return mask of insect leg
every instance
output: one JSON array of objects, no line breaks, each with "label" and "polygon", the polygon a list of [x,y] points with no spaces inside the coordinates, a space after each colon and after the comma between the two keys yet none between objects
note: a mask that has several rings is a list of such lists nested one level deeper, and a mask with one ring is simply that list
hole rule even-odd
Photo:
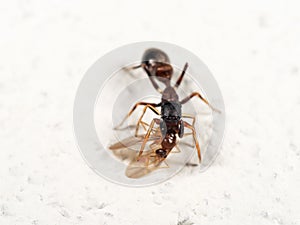
[{"label": "insect leg", "polygon": [[196,118],[195,117],[195,116],[188,114],[183,113],[182,116],[184,118],[188,118],[192,119],[193,123],[192,121],[192,126],[194,126]]},{"label": "insect leg", "polygon": [[183,70],[182,70],[181,74],[176,82],[175,86],[173,87],[178,88],[182,81],[186,71],[188,67],[188,63],[187,62],[184,66]]},{"label": "insect leg", "polygon": [[142,67],[142,65],[140,62],[138,65],[134,66],[126,66],[121,69],[130,75],[130,76],[135,77],[135,76],[132,72],[132,70],[134,70]]},{"label": "insect leg", "polygon": [[125,67],[122,68],[123,70],[128,71],[140,68],[141,66],[142,68],[142,64],[139,64],[135,66]]},{"label": "insect leg", "polygon": [[210,104],[204,97],[203,98],[201,94],[197,92],[194,92],[187,97],[180,101],[181,104],[184,104],[194,97],[196,96],[198,97],[205,103],[214,111],[219,112],[217,113],[221,113],[221,111],[217,109],[210,105]]},{"label": "insect leg", "polygon": [[115,129],[117,129],[121,127],[126,120],[127,120],[137,107],[138,106],[142,105],[147,106],[145,105],[150,105],[154,107],[158,107],[162,104],[160,103],[157,104],[155,103],[139,102],[135,104],[132,108],[127,115],[119,125],[114,128]]},{"label": "insect leg", "polygon": [[147,130],[146,126],[150,127],[149,126],[149,124],[143,121],[140,122],[140,123],[143,127],[145,131]]},{"label": "insect leg", "polygon": [[170,152],[175,153],[180,153],[181,151],[177,145],[175,145],[176,151],[171,150],[173,151]]},{"label": "insect leg", "polygon": [[154,106],[150,105],[146,105],[143,110],[143,112],[138,121],[137,126],[136,124],[136,129],[135,136],[138,136],[138,132],[140,124],[142,123],[142,119],[147,109],[150,108],[156,115],[160,115],[160,113]]},{"label": "insect leg", "polygon": [[184,121],[184,126],[192,130],[194,140],[196,147],[199,160],[199,164],[201,161],[201,155],[200,146],[197,139],[196,132],[194,126],[193,126],[190,124]]},{"label": "insect leg", "polygon": [[139,158],[140,158],[142,154],[146,144],[148,140],[150,135],[155,123],[158,124],[160,124],[160,119],[154,118],[151,123],[146,134],[144,138],[144,140],[141,147],[138,155],[137,160],[139,160]]},{"label": "insect leg", "polygon": [[136,66],[129,67],[125,67],[122,69],[128,72],[130,72],[130,70],[137,69],[142,67],[144,69],[148,76],[152,84],[156,90],[160,93],[162,93],[162,91],[159,87],[159,86],[155,80],[154,77],[149,70],[147,66],[143,61],[142,63]]},{"label": "insect leg", "polygon": [[160,93],[162,93],[162,91],[159,87],[159,86],[155,80],[154,81],[154,77],[149,70],[146,64],[144,63],[142,63],[142,66],[145,71],[147,74],[152,84],[156,90]]},{"label": "insect leg", "polygon": [[158,168],[169,168],[170,167],[168,163],[167,163],[165,159],[164,159],[160,161],[159,166],[162,162],[163,164],[164,162],[165,166],[161,166]]}]

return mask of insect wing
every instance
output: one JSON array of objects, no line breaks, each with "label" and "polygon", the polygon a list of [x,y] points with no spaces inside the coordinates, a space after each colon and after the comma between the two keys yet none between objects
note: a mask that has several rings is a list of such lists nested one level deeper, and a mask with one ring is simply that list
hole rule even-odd
[{"label": "insect wing", "polygon": [[130,178],[136,178],[134,179],[140,178],[158,169],[165,168],[169,167],[165,163],[165,158],[160,158],[156,155],[154,151],[151,150],[146,152],[140,157],[138,161],[135,157],[128,166],[126,170],[126,176]]}]

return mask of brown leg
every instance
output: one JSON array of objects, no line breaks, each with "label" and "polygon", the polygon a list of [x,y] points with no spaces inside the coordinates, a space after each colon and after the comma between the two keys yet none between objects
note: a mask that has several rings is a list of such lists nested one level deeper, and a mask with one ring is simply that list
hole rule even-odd
[{"label": "brown leg", "polygon": [[162,162],[163,164],[164,162],[165,166],[158,167],[161,169],[162,168],[170,168],[168,164],[165,159],[163,159],[159,162],[159,166]]},{"label": "brown leg", "polygon": [[141,66],[143,65],[139,64],[135,66],[131,66],[123,67],[122,70],[123,70],[131,76],[134,77],[136,76],[132,73],[132,69],[133,70],[143,67]]},{"label": "brown leg", "polygon": [[184,118],[188,118],[192,119],[193,123],[192,121],[192,126],[194,126],[195,122],[195,116],[188,114],[184,114],[183,112],[182,117]]},{"label": "brown leg", "polygon": [[184,126],[192,130],[193,136],[197,151],[199,160],[199,164],[201,161],[201,155],[200,146],[198,142],[194,126],[193,126],[188,123],[184,121]]},{"label": "brown leg", "polygon": [[149,124],[143,121],[140,122],[140,123],[143,127],[146,132],[147,130],[146,126],[150,127],[149,126]]},{"label": "brown leg", "polygon": [[138,155],[137,160],[139,160],[139,158],[140,158],[142,154],[146,144],[148,140],[150,135],[155,123],[158,124],[160,124],[160,119],[154,118],[151,123],[146,134],[144,138],[144,140],[141,147]]},{"label": "brown leg", "polygon": [[153,107],[158,107],[162,104],[158,103],[159,104],[154,103],[140,102],[139,102],[135,104],[132,108],[127,115],[119,125],[114,128],[115,129],[117,129],[121,127],[126,120],[127,120],[137,107],[137,106],[144,105],[144,106],[149,105]]},{"label": "brown leg", "polygon": [[140,68],[142,67],[142,64],[139,64],[139,65],[127,67],[123,67],[122,69],[126,71],[128,71]]},{"label": "brown leg", "polygon": [[184,66],[183,70],[181,74],[176,82],[176,83],[174,87],[174,88],[178,88],[182,81],[186,71],[188,67],[188,63],[187,62]]},{"label": "brown leg", "polygon": [[[143,121],[142,120],[140,124],[143,126],[143,127],[146,132],[147,130],[146,126],[147,127],[149,127],[149,124]],[[159,130],[159,128],[154,128],[154,130]]]},{"label": "brown leg", "polygon": [[152,84],[156,90],[160,93],[162,93],[162,91],[159,87],[159,86],[155,80],[154,77],[149,70],[146,65],[146,64],[143,63],[142,66],[143,68],[147,74]]},{"label": "brown leg", "polygon": [[[154,152],[154,146],[156,146],[160,144],[161,140],[159,139],[150,144],[150,149]],[[155,154],[156,153],[154,153],[154,154]]]},{"label": "brown leg", "polygon": [[184,104],[194,97],[196,96],[198,97],[209,106],[212,110],[217,112],[220,113],[221,113],[221,111],[217,109],[210,105],[210,103],[204,98],[203,98],[201,94],[197,92],[194,92],[189,96],[180,101],[181,104]]},{"label": "brown leg", "polygon": [[156,90],[160,93],[162,93],[162,91],[159,87],[157,83],[147,67],[145,63],[142,63],[136,66],[126,67],[125,67],[122,69],[128,72],[130,72],[130,70],[132,70],[137,69],[142,67],[144,69],[148,76],[152,84]]},{"label": "brown leg", "polygon": [[[155,153],[155,149],[154,151],[153,147],[156,143],[156,141],[154,142],[149,146],[152,152],[153,153],[151,153],[147,156],[146,163],[146,167],[150,166],[149,165],[149,162],[151,158],[153,158],[157,157]],[[139,160],[140,156],[138,156],[137,161]]]},{"label": "brown leg", "polygon": [[181,152],[178,146],[176,145],[175,144],[176,151],[173,151],[172,149],[171,153],[180,153]]},{"label": "brown leg", "polygon": [[138,136],[138,132],[140,124],[142,124],[143,126],[144,121],[143,123],[142,119],[148,107],[149,108],[155,113],[155,114],[160,115],[160,113],[156,108],[151,105],[146,105],[143,110],[143,112],[138,121],[137,126],[136,124],[136,129],[135,136]]}]

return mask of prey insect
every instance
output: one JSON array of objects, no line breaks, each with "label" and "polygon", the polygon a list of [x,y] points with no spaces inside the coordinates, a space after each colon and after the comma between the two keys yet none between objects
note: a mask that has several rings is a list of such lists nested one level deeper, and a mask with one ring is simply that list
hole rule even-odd
[{"label": "prey insect", "polygon": [[[127,71],[141,68],[146,72],[153,86],[161,95],[161,100],[159,103],[143,102],[137,102],[132,108],[120,124],[115,128],[117,129],[121,127],[124,123],[132,114],[138,106],[144,106],[143,112],[137,123],[135,136],[138,136],[138,132],[140,125],[145,126],[142,121],[142,119],[147,109],[149,109],[161,118],[153,118],[143,139],[138,155],[137,160],[142,159],[143,152],[151,133],[156,126],[158,126],[161,134],[160,144],[162,148],[155,150],[155,155],[162,160],[166,158],[171,151],[176,145],[177,137],[182,138],[186,128],[191,130],[198,156],[199,162],[201,162],[201,152],[199,143],[197,139],[196,130],[194,126],[195,122],[195,116],[182,113],[182,105],[186,103],[194,97],[197,97],[213,110],[220,113],[220,111],[216,109],[198,92],[194,92],[180,101],[176,90],[180,85],[184,77],[189,64],[186,62],[174,86],[171,86],[171,79],[174,71],[167,54],[159,49],[152,48],[145,51],[142,58],[142,62],[135,66],[126,68]],[[187,122],[182,118],[189,118],[193,120],[192,124]],[[165,85],[164,89],[160,88],[157,82],[158,81]],[[160,112],[157,108],[161,108]]]},{"label": "prey insect", "polygon": [[[127,177],[132,178],[139,178],[146,175],[155,170],[163,168],[168,168],[169,166],[165,160],[169,154],[174,153],[179,153],[180,150],[177,144],[175,147],[176,149],[169,150],[166,154],[162,155],[160,154],[161,148],[160,144],[163,137],[162,136],[159,128],[157,128],[152,130],[151,134],[147,141],[149,143],[149,147],[140,158],[137,162],[136,155],[136,150],[134,150],[134,146],[139,145],[144,141],[145,135],[132,136],[124,139],[109,146],[110,150],[114,153],[115,156],[123,161],[127,161],[128,165],[125,173]],[[186,133],[184,136],[192,134],[190,133]],[[150,126],[149,125],[145,123],[146,126]]]}]

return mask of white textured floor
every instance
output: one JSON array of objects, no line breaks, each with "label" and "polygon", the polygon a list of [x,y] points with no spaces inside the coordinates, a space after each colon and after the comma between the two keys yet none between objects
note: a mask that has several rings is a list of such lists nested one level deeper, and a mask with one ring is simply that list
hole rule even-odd
[{"label": "white textured floor", "polygon": [[[0,10],[0,225],[17,224],[73,224],[142,225],[233,224],[253,225],[258,224],[278,224],[291,225],[300,224],[300,118],[300,44],[300,30],[299,1],[233,1],[91,1],[1,1]],[[117,186],[97,176],[85,163],[76,147],[72,126],[72,110],[76,89],[84,73],[94,61],[110,50],[124,44],[147,40],[165,41],[177,44],[194,52],[205,62],[213,73],[224,95],[227,113],[227,129],[221,154],[213,165],[204,174],[188,168],[170,180],[159,185],[139,189]]]}]

